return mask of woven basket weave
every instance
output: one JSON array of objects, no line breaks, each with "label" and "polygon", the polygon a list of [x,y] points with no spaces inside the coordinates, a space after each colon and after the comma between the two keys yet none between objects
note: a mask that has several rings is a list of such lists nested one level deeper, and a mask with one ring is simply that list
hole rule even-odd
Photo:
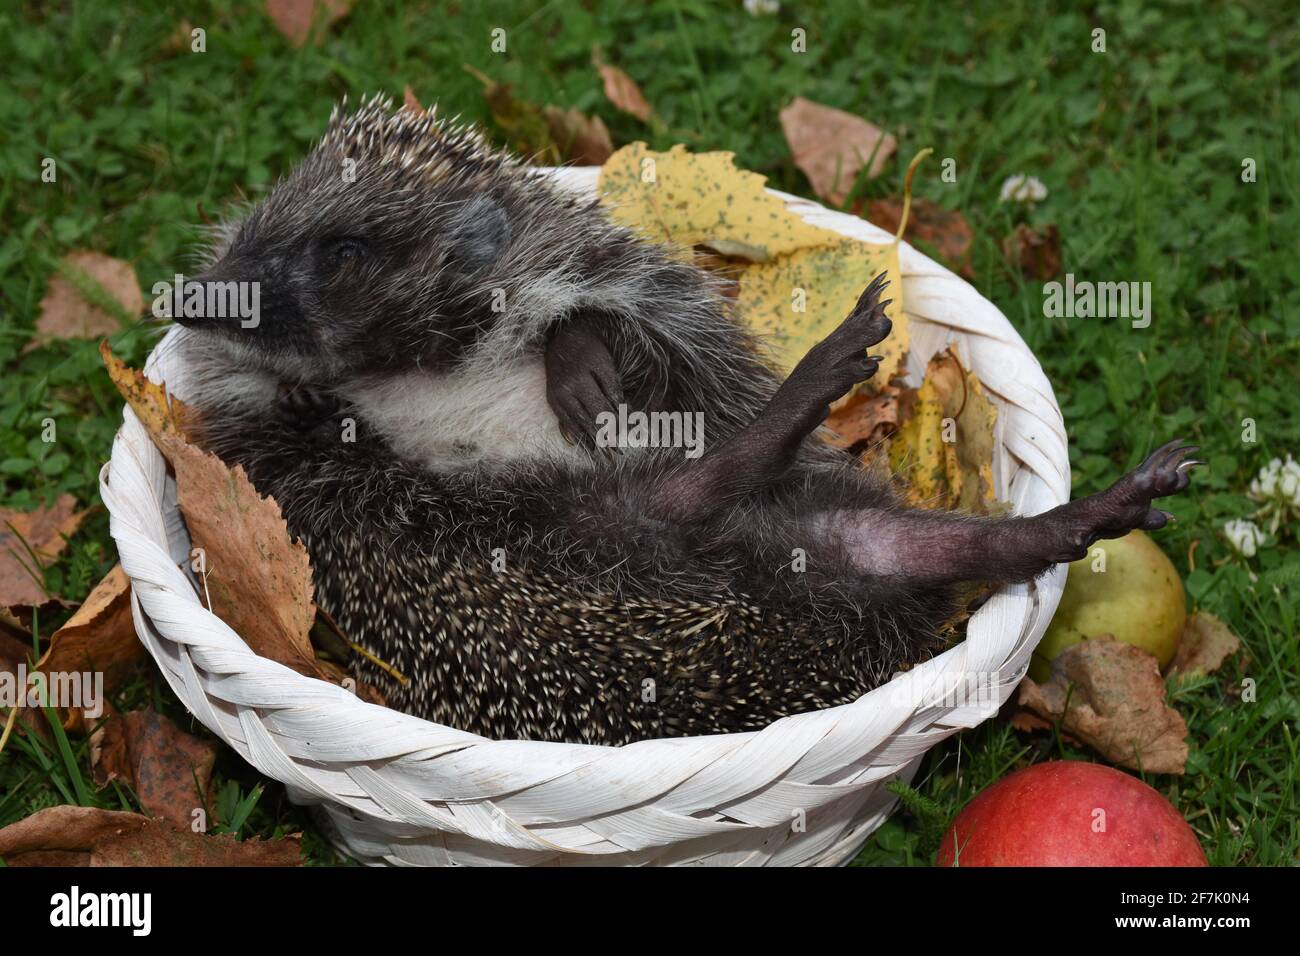
[{"label": "woven basket weave", "polygon": [[[294,801],[319,806],[318,818],[341,850],[365,862],[404,864],[835,864],[848,861],[895,804],[885,785],[894,778],[910,779],[926,749],[989,716],[1017,685],[1061,595],[1065,568],[1057,568],[1034,584],[1004,588],[971,617],[966,641],[848,705],[781,719],[760,732],[646,741],[619,747],[487,739],[362,702],[339,688],[255,655],[229,627],[202,605],[188,576],[189,541],[164,460],[129,407],[100,481],[122,563],[131,580],[136,631],[178,696],[195,716],[265,775],[283,782]],[[1068,499],[1069,475],[1065,432],[1053,392],[1036,359],[1000,312],[957,276],[903,243],[900,249],[903,301],[912,334],[908,373],[915,384],[933,353],[951,344],[981,379],[998,409],[994,462],[996,491],[1025,515],[1046,510]],[[864,240],[882,243],[892,238],[865,221],[777,192],[806,221]],[[147,372],[184,398],[186,369],[174,365],[175,351],[159,348]],[[564,187],[594,194],[597,169],[553,170]],[[969,696],[972,678],[992,693]]]}]

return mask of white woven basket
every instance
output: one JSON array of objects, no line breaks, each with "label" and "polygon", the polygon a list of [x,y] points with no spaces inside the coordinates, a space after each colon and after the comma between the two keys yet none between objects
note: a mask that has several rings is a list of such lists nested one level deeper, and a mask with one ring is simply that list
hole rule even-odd
[{"label": "white woven basket", "polygon": [[[135,628],[175,692],[194,715],[262,773],[285,784],[293,801],[320,806],[318,817],[343,851],[364,862],[406,864],[836,864],[848,861],[895,804],[885,785],[894,778],[910,779],[925,751],[954,732],[978,724],[1011,694],[1054,611],[1065,579],[1060,566],[1034,584],[1003,588],[969,620],[966,641],[848,705],[781,719],[760,732],[646,741],[618,747],[488,739],[362,702],[341,689],[255,655],[235,632],[202,605],[188,576],[189,541],[164,460],[129,407],[100,481],[122,563],[132,582]],[[912,335],[908,371],[915,384],[932,354],[950,344],[980,377],[998,408],[994,465],[997,492],[1021,513],[1037,513],[1067,501],[1070,486],[1066,436],[1053,391],[1034,356],[1000,312],[957,276],[905,244],[900,249],[903,297]],[[809,222],[869,241],[889,241],[889,235],[859,219],[783,193],[775,193]],[[159,348],[148,365],[149,375],[185,397],[185,370]],[[594,194],[598,170],[590,168],[551,171],[566,188]],[[962,694],[974,681],[992,692],[993,700]]]}]

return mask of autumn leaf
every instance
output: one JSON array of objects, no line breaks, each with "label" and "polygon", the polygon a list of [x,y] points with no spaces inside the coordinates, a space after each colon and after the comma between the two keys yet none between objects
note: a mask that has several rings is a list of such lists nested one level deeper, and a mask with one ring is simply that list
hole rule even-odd
[{"label": "autumn leaf", "polygon": [[166,820],[180,828],[188,828],[193,824],[195,810],[206,807],[208,788],[218,751],[216,742],[188,734],[167,718],[151,710],[139,710],[123,715],[111,714],[92,737],[92,766],[97,782],[102,785],[118,777],[129,783],[147,814]]},{"label": "autumn leaf", "polygon": [[613,219],[654,241],[673,244],[684,250],[699,244],[750,261],[770,261],[778,256],[813,247],[839,245],[846,238],[839,233],[809,225],[786,209],[785,201],[764,191],[765,177],[734,167],[732,152],[691,153],[680,144],[665,152],[650,151],[644,142],[636,142],[620,148],[602,168],[597,188]]},{"label": "autumn leaf", "polygon": [[880,174],[886,162],[896,150],[897,140],[867,121],[848,112],[819,104],[801,97],[797,97],[779,113],[781,124],[796,165],[804,172],[818,197],[837,206],[843,205],[856,181],[860,170],[869,162],[868,178],[874,178]]},{"label": "autumn leaf", "polygon": [[[145,657],[145,651],[137,636],[132,616],[130,582],[119,563],[99,582],[69,620],[52,635],[49,647],[36,666],[43,674],[90,672],[104,674],[104,691],[112,692],[136,663]],[[83,708],[69,706],[65,729],[80,730],[84,725]]]},{"label": "autumn leaf", "polygon": [[404,88],[403,99],[403,108],[419,115],[424,115],[426,111],[419,101],[411,87],[407,84]]},{"label": "autumn leaf", "polygon": [[599,49],[593,49],[592,61],[602,79],[605,95],[616,108],[635,117],[643,122],[651,122],[654,115],[653,109],[645,98],[637,84],[626,73],[604,61]]},{"label": "autumn leaf", "polygon": [[1019,687],[1018,703],[1047,721],[1060,722],[1063,730],[1094,748],[1110,761],[1121,766],[1152,773],[1183,774],[1188,754],[1187,727],[1181,715],[1165,703],[1165,687],[1156,658],[1143,650],[1103,635],[1066,648],[1052,662],[1053,677],[1041,686],[1028,678]]},{"label": "autumn leaf", "polygon": [[599,116],[588,117],[576,108],[565,110],[548,104],[543,110],[549,132],[561,155],[566,161],[582,166],[600,166],[613,154],[613,144],[608,130]]},{"label": "autumn leaf", "polygon": [[101,350],[111,378],[169,462],[176,474],[178,501],[193,543],[202,554],[203,587],[212,609],[260,656],[268,657],[309,676],[328,679],[317,663],[308,637],[315,615],[310,560],[301,542],[291,539],[277,502],[259,495],[241,467],[229,468],[219,458],[186,441],[185,431],[197,429],[193,411],[138,372],[122,364],[106,347]]},{"label": "autumn leaf", "polygon": [[[24,695],[23,700],[15,700],[14,703],[23,703],[31,685],[25,680],[19,680],[20,676],[26,677],[31,671],[29,664],[33,648],[30,640],[20,640],[6,633],[0,633],[0,680],[14,687],[15,695]],[[0,742],[4,742],[7,735],[4,729],[7,723],[10,727],[8,734],[12,733],[15,724],[19,724],[27,731],[33,733],[51,746],[53,741],[46,718],[39,708],[28,706],[18,706],[7,714],[0,707]]]},{"label": "autumn leaf", "polygon": [[890,338],[870,350],[885,357],[874,380],[884,385],[900,368],[909,341],[902,306],[896,244],[867,244],[812,225],[787,209],[784,200],[765,191],[763,176],[735,168],[730,152],[691,153],[679,144],[666,153],[650,151],[642,142],[619,149],[602,168],[598,189],[613,218],[651,240],[674,245],[682,259],[690,257],[697,245],[748,264],[740,271],[737,310],[747,323],[771,343],[775,363],[786,372],[815,344],[836,328],[851,311],[865,286],[883,270],[891,280],[884,295],[892,301],[886,312],[895,325]]},{"label": "autumn leaf", "polygon": [[40,606],[50,599],[41,582],[41,571],[50,566],[66,546],[66,539],[75,533],[87,512],[76,510],[76,500],[69,494],[62,494],[51,508],[39,508],[29,512],[18,512],[0,507],[0,606],[11,608],[21,606]]},{"label": "autumn leaf", "polygon": [[[924,244],[936,252],[941,262],[966,278],[974,278],[971,263],[973,231],[960,212],[948,210],[924,198],[913,197],[907,222],[902,238],[912,245]],[[904,198],[899,197],[871,201],[867,208],[867,217],[872,223],[893,234],[897,234],[904,208]]]},{"label": "autumn leaf", "polygon": [[97,286],[103,296],[117,305],[125,316],[136,317],[144,310],[144,300],[134,269],[130,263],[91,251],[77,251],[66,256],[60,261],[59,271],[51,279],[45,296],[41,302],[36,327],[37,337],[24,348],[29,350],[45,342],[58,339],[95,339],[115,333],[121,328],[119,317],[105,310],[103,303],[90,302],[73,277],[79,276],[93,288]]},{"label": "autumn leaf", "polygon": [[[531,161],[546,165],[557,165],[568,162],[580,165],[599,165],[605,162],[614,150],[607,128],[599,117],[588,117],[575,109],[564,110],[552,105],[539,107],[517,98],[508,84],[499,83],[466,64],[465,69],[482,83],[484,96],[496,124],[505,134],[511,148]],[[407,101],[408,108],[414,103],[419,107],[412,94]]]},{"label": "autumn leaf", "polygon": [[1169,666],[1168,674],[1184,678],[1207,675],[1216,671],[1227,657],[1237,652],[1241,646],[1241,641],[1221,619],[1206,611],[1198,611],[1187,618],[1175,658]]},{"label": "autumn leaf", "polygon": [[329,26],[346,15],[350,11],[351,0],[266,0],[265,5],[267,13],[276,27],[292,46],[301,47],[313,36],[313,27],[319,27],[315,42],[320,42]]},{"label": "autumn leaf", "polygon": [[872,447],[894,433],[899,420],[900,409],[908,392],[914,395],[916,391],[905,386],[887,385],[872,393],[857,393],[832,411],[825,423],[830,435],[826,441],[834,446],[847,449],[861,442]]},{"label": "autumn leaf", "polygon": [[953,352],[946,350],[935,355],[929,363],[921,386],[917,391],[911,415],[900,426],[888,449],[893,470],[907,481],[909,502],[915,505],[985,515],[1003,511],[997,505],[992,469],[997,411],[974,373],[968,373]]},{"label": "autumn leaf", "polygon": [[787,372],[817,343],[828,336],[852,311],[865,286],[882,270],[891,278],[881,297],[892,299],[885,312],[895,323],[890,335],[868,351],[883,358],[871,383],[885,385],[902,369],[908,345],[906,322],[900,319],[901,288],[895,245],[869,245],[853,239],[844,238],[834,245],[801,249],[746,268],[741,277],[737,309],[751,328],[765,336],[773,350],[776,366]]},{"label": "autumn leaf", "polygon": [[77,806],[58,806],[41,810],[0,830],[0,857],[8,866],[216,866],[249,867],[294,866],[301,865],[301,836],[297,833],[276,841],[248,840],[239,841],[229,835],[207,835],[135,813]]},{"label": "autumn leaf", "polygon": [[1040,231],[1021,223],[1003,240],[1002,247],[1005,258],[1009,265],[1020,270],[1026,277],[1040,281],[1047,281],[1060,274],[1062,263],[1059,232],[1055,225],[1049,225]]}]

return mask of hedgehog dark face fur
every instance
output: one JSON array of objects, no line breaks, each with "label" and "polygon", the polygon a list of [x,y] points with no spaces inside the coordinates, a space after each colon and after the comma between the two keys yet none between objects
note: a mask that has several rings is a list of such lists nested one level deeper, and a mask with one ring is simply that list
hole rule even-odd
[{"label": "hedgehog dark face fur", "polygon": [[[1190,448],[1170,442],[1106,491],[1035,516],[987,519],[903,507],[888,482],[813,437],[833,401],[877,370],[866,350],[889,334],[881,277],[868,285],[854,311],[781,382],[707,274],[613,224],[594,201],[575,199],[460,129],[374,99],[349,116],[336,111],[322,144],[241,223],[223,231],[207,278],[262,282],[262,320],[255,328],[204,318],[174,337],[188,372],[182,395],[202,411],[209,445],[276,500],[313,557],[318,602],[357,641],[408,679],[366,663],[358,676],[383,688],[392,706],[482,735],[616,744],[647,737],[760,729],[780,716],[850,701],[943,646],[937,634],[963,581],[1018,582],[1085,554],[1091,542],[1168,521],[1150,502],[1187,486]],[[611,451],[594,447],[595,417],[622,405],[650,414],[699,414],[707,424],[706,453],[692,461],[675,448]]]},{"label": "hedgehog dark face fur", "polygon": [[260,284],[262,313],[256,335],[247,335],[234,323],[216,323],[215,329],[241,345],[262,351],[264,360],[285,377],[318,377],[358,371],[358,362],[386,367],[445,366],[459,359],[478,331],[476,311],[482,290],[501,287],[492,267],[503,260],[512,234],[505,206],[518,173],[488,156],[476,132],[439,125],[432,115],[391,114],[377,100],[351,115],[336,111],[327,134],[315,150],[218,244],[215,263],[198,281],[254,281]]}]

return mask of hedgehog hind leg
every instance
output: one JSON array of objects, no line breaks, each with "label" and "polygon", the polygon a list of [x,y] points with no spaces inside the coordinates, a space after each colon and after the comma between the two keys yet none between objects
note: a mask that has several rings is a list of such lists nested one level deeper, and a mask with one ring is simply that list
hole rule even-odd
[{"label": "hedgehog hind leg", "polygon": [[814,532],[838,543],[855,569],[865,575],[926,585],[940,585],[974,581],[1009,583],[1032,580],[1056,564],[1082,559],[1096,540],[1121,537],[1135,529],[1154,530],[1164,526],[1171,517],[1168,512],[1152,507],[1153,499],[1175,494],[1188,486],[1190,469],[1200,463],[1187,457],[1195,448],[1175,440],[1154,451],[1140,466],[1103,491],[1030,517],[982,518],[951,513],[888,508],[822,510],[814,520]]}]

